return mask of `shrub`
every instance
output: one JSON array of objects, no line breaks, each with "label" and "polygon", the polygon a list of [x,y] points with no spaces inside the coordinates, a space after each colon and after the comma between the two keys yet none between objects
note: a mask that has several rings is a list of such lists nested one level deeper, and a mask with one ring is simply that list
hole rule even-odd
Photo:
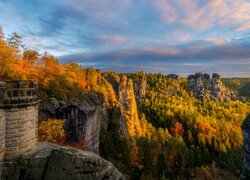
[{"label": "shrub", "polygon": [[38,129],[38,140],[41,141],[45,141],[58,144],[64,144],[65,142],[65,133],[63,127],[64,122],[63,120],[55,119],[48,119],[47,121],[43,121],[39,124]]}]

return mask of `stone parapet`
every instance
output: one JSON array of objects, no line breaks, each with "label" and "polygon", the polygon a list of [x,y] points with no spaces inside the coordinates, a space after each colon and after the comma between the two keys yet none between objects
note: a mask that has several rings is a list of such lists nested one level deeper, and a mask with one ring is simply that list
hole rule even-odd
[{"label": "stone parapet", "polygon": [[17,80],[13,80],[11,81],[1,81],[0,84],[0,107],[3,108],[12,108],[24,106],[28,106],[33,105],[39,103],[38,96],[38,85],[36,82],[32,81]]}]

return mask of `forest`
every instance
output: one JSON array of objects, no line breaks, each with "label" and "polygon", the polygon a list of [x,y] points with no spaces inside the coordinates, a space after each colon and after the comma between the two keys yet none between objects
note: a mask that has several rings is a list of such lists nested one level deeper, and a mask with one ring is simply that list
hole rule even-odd
[{"label": "forest", "polygon": [[250,95],[250,78],[226,78],[222,79],[223,83],[229,88],[233,90],[240,95],[246,97],[249,101]]},{"label": "forest", "polygon": [[[226,102],[216,101],[199,101],[188,88],[187,78],[183,77],[173,79],[162,73],[147,73],[143,72],[133,73],[117,73],[112,71],[106,72],[90,67],[84,67],[73,62],[61,64],[56,57],[46,52],[41,54],[34,50],[23,47],[21,38],[16,32],[6,37],[0,28],[0,79],[6,80],[13,79],[31,79],[39,82],[39,99],[44,100],[53,97],[59,100],[64,100],[74,97],[82,91],[100,93],[111,110],[117,102],[111,86],[106,84],[105,78],[107,74],[117,77],[125,75],[135,83],[146,77],[146,97],[136,97],[139,119],[135,133],[128,129],[129,134],[123,137],[118,134],[119,125],[116,118],[116,111],[112,112],[113,119],[108,131],[102,128],[100,136],[100,155],[115,164],[118,169],[132,179],[181,179],[185,178],[196,179],[238,179],[243,165],[242,156],[243,137],[240,127],[250,111],[250,101],[231,100]],[[65,137],[62,120],[51,120],[39,122],[39,136],[40,140],[63,144]],[[249,98],[249,79],[222,79],[226,86],[243,96]],[[79,144],[74,147],[83,148]]]}]

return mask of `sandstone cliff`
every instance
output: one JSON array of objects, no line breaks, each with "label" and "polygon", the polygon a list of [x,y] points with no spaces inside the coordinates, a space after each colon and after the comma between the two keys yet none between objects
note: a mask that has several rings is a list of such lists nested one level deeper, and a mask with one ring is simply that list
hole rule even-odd
[{"label": "sandstone cliff", "polygon": [[65,119],[64,129],[67,135],[67,140],[66,138],[67,143],[79,143],[82,139],[85,143],[85,149],[94,152],[98,154],[99,152],[99,134],[101,126],[108,123],[109,119],[108,113],[102,95],[96,93],[90,92],[85,92],[87,93],[82,93],[76,97],[69,100],[63,103],[59,103],[56,99],[52,98],[47,102],[41,103],[40,110],[45,113],[47,113],[50,117],[60,119]]},{"label": "sandstone cliff", "polygon": [[[144,74],[133,84],[132,80],[127,78],[125,75],[121,78],[115,73],[104,74],[104,77],[99,77],[99,74],[96,78],[98,86],[103,86],[101,90],[102,93],[98,94],[93,92],[85,92],[65,102],[60,102],[53,98],[46,102],[41,103],[40,110],[48,116],[48,117],[64,119],[66,120],[65,126],[65,130],[69,136],[67,143],[74,143],[83,140],[85,141],[87,150],[98,153],[99,151],[99,144],[100,128],[102,127],[107,130],[108,125],[115,120],[118,120],[119,132],[120,136],[135,135],[140,135],[141,131],[135,93],[136,93],[138,98],[144,98],[146,95],[146,75]],[[138,89],[134,90],[134,85]],[[102,94],[106,92],[106,95]]]},{"label": "sandstone cliff", "polygon": [[85,145],[85,149],[94,152],[98,154],[99,152],[99,134],[102,123],[104,119],[102,115],[103,105],[103,99],[100,94],[92,93],[83,93],[76,98],[73,98],[59,109],[58,112],[60,119],[66,119],[65,126],[65,131],[68,135],[67,143],[78,142],[84,139]]},{"label": "sandstone cliff", "polygon": [[147,76],[144,72],[141,72],[137,73],[137,74],[136,78],[133,78],[133,83],[134,91],[136,98],[144,98],[146,97],[147,89]]},{"label": "sandstone cliff", "polygon": [[93,153],[79,150],[74,148],[66,147],[48,143],[39,143],[37,148],[23,155],[9,164],[9,175],[8,179],[19,180],[17,179],[28,180],[32,179],[35,180],[61,180],[65,179],[84,180],[101,180],[105,179],[116,180],[121,180],[125,178],[114,166],[114,165]]},{"label": "sandstone cliff", "polygon": [[136,100],[135,98],[133,84],[132,80],[127,78],[128,77],[124,75],[121,80],[119,87],[119,98],[121,114],[122,120],[126,123],[128,131],[131,136],[136,135],[140,135],[142,134],[140,126],[139,117],[138,113]]}]

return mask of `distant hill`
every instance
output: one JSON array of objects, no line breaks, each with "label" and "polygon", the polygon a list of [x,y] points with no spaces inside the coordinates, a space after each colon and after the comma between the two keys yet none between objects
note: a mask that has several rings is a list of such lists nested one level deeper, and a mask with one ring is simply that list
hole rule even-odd
[{"label": "distant hill", "polygon": [[222,81],[225,85],[226,86],[231,89],[237,93],[241,96],[247,97],[249,101],[250,99],[250,78],[223,78]]}]

